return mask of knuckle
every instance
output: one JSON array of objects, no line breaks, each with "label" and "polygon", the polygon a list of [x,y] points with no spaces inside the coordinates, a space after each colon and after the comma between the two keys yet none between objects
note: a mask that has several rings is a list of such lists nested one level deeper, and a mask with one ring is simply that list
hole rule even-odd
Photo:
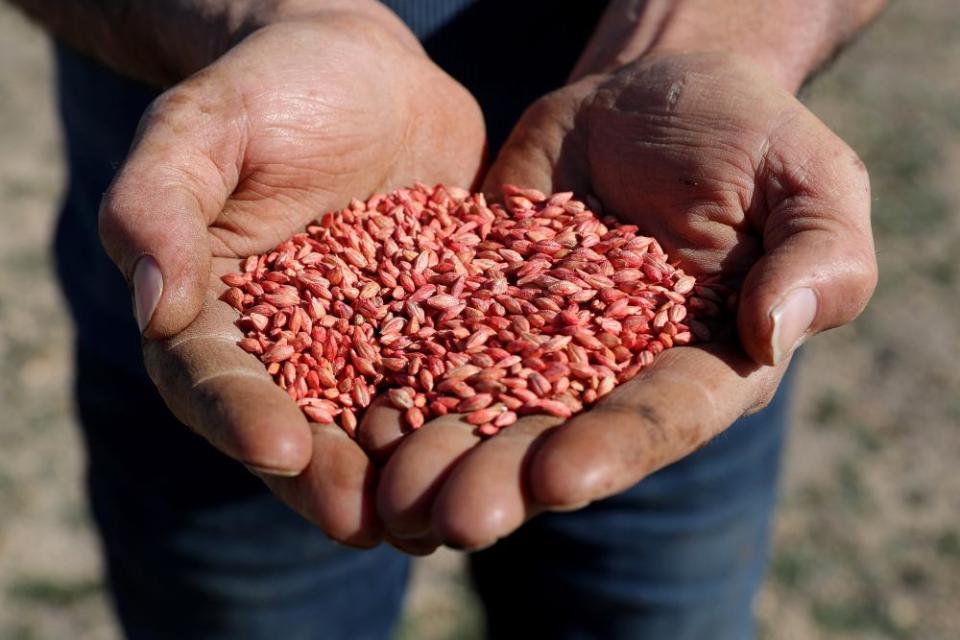
[{"label": "knuckle", "polygon": [[839,178],[838,182],[843,185],[843,191],[851,195],[865,213],[869,214],[871,189],[869,172],[866,164],[857,152],[844,140],[835,133],[828,130],[830,138],[833,142],[832,146],[834,150],[827,163],[830,170]]},{"label": "knuckle", "polygon": [[879,275],[875,252],[869,250],[858,263],[857,270],[852,279],[853,291],[853,298],[856,302],[855,315],[859,315],[866,307],[878,285]]},{"label": "knuckle", "polygon": [[125,266],[122,262],[124,254],[122,247],[122,240],[124,228],[124,194],[114,183],[108,190],[102,198],[98,214],[98,233],[101,243],[108,254],[126,275]]},{"label": "knuckle", "polygon": [[761,385],[757,392],[753,402],[747,407],[742,416],[749,416],[759,412],[767,408],[772,402],[776,395],[779,384],[779,378]]},{"label": "knuckle", "polygon": [[211,113],[214,103],[210,94],[208,77],[209,71],[205,71],[183,83],[175,86],[163,92],[152,101],[145,111],[139,123],[138,135],[150,127],[165,125],[169,125],[175,128],[185,126],[192,116]]},{"label": "knuckle", "polygon": [[879,272],[876,252],[869,232],[861,237],[845,235],[843,244],[837,247],[838,255],[843,257],[845,269],[836,275],[836,281],[841,290],[845,305],[852,310],[851,316],[847,321],[851,320],[863,310],[876,288],[879,280]]},{"label": "knuckle", "polygon": [[864,251],[864,256],[860,263],[860,283],[862,288],[869,294],[875,289],[878,282],[879,275],[879,271],[876,253],[872,248]]},{"label": "knuckle", "polygon": [[775,389],[764,393],[745,411],[744,416],[749,416],[759,412],[767,408],[771,403],[775,394]]},{"label": "knuckle", "polygon": [[847,153],[844,160],[848,163],[849,169],[854,179],[854,184],[859,194],[869,205],[871,192],[871,187],[869,171],[864,161],[856,151],[847,146]]}]

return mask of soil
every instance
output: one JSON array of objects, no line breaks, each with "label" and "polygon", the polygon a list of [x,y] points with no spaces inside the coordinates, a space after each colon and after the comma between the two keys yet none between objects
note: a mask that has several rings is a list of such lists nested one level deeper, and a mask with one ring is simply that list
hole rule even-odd
[{"label": "soil", "polygon": [[[960,331],[960,214],[960,45],[955,0],[928,0],[922,3],[896,2],[805,95],[808,105],[860,153],[871,171],[881,282],[873,302],[857,323],[814,339],[804,350],[772,561],[758,607],[762,637],[777,640],[951,639],[960,637],[960,474],[954,473],[960,454]],[[119,637],[102,581],[99,552],[82,491],[83,461],[71,405],[70,324],[53,279],[49,249],[53,221],[64,175],[51,86],[50,51],[44,35],[6,5],[0,5],[0,194],[7,231],[0,235],[0,454],[0,639],[63,638],[106,640]],[[480,612],[467,587],[461,555],[443,550],[418,563],[399,637],[420,640],[479,638]]]}]

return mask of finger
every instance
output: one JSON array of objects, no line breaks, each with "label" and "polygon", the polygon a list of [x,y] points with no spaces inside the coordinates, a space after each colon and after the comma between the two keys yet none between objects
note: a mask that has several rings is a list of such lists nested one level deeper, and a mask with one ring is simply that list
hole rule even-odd
[{"label": "finger", "polygon": [[381,538],[381,526],[376,513],[375,490],[377,483],[377,469],[356,443],[337,425],[314,425],[312,437],[312,457],[307,467],[296,477],[282,477],[274,475],[260,475],[274,494],[320,528],[327,535],[340,543],[359,548],[369,548],[378,544]]},{"label": "finger", "polygon": [[238,150],[231,154],[231,147],[239,147],[239,135],[230,118],[223,115],[225,104],[213,106],[194,98],[189,88],[177,88],[158,98],[145,115],[133,147],[102,202],[99,219],[100,235],[105,248],[133,288],[135,312],[141,331],[150,338],[169,337],[184,329],[196,316],[203,302],[210,266],[211,249],[206,227],[222,209],[236,183]]},{"label": "finger", "polygon": [[877,283],[876,257],[870,226],[870,192],[867,172],[856,154],[811,114],[805,114],[811,120],[800,127],[794,120],[786,133],[773,136],[759,184],[769,209],[762,224],[765,255],[749,270],[740,295],[738,329],[744,348],[760,364],[774,364],[781,361],[812,334],[850,322],[863,311]]},{"label": "finger", "polygon": [[394,537],[388,534],[383,537],[385,541],[398,550],[409,555],[421,557],[429,555],[436,551],[442,543],[438,538],[430,535],[418,538],[406,539]]},{"label": "finger", "polygon": [[531,497],[525,480],[528,465],[538,445],[549,430],[563,421],[549,416],[531,416],[522,419],[476,447],[457,464],[443,485],[434,503],[432,511],[433,528],[436,534],[444,543],[457,548],[473,550],[489,546],[512,532],[543,509]]},{"label": "finger", "polygon": [[401,422],[401,412],[392,406],[386,397],[381,395],[376,398],[362,416],[357,428],[357,441],[366,453],[379,465],[383,465],[400,443],[406,433]]},{"label": "finger", "polygon": [[712,345],[708,347],[678,347],[662,353],[651,367],[615,390],[590,410],[575,417],[549,434],[533,457],[529,478],[532,497],[539,503],[552,508],[571,507],[612,495],[631,487],[649,474],[691,453],[726,428],[742,415],[768,403],[786,367],[758,367],[736,346]]},{"label": "finger", "polygon": [[431,527],[431,509],[435,498],[447,476],[454,466],[479,440],[474,427],[463,422],[456,415],[449,415],[432,421],[406,437],[390,458],[383,470],[377,494],[377,509],[387,531],[397,538],[413,538],[428,535]]},{"label": "finger", "polygon": [[[147,370],[167,404],[179,420],[191,427],[225,454],[265,473],[294,476],[306,467],[311,458],[314,443],[307,423],[299,408],[272,380],[259,360],[236,346],[241,334],[234,324],[236,313],[231,307],[215,298],[215,293],[223,288],[215,275],[210,275],[210,287],[200,314],[184,331],[165,341],[144,341],[144,357]],[[236,264],[224,264],[219,270],[228,270]]]}]

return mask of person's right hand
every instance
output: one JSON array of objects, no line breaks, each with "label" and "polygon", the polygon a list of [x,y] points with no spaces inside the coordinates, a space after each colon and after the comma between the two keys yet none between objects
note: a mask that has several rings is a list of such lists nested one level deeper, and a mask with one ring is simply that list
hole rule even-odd
[{"label": "person's right hand", "polygon": [[377,502],[386,530],[408,550],[426,553],[439,543],[474,549],[490,545],[544,510],[571,510],[624,491],[655,471],[695,451],[742,416],[763,408],[772,398],[800,338],[852,321],[867,304],[878,277],[870,225],[869,185],[866,171],[856,154],[763,69],[744,57],[713,52],[700,54],[659,54],[641,58],[611,73],[590,75],[544,97],[527,110],[486,176],[486,187],[493,194],[504,184],[593,195],[607,213],[659,240],[672,260],[697,279],[741,284],[736,317],[739,341],[714,338],[710,343],[669,349],[631,380],[567,422],[544,415],[526,416],[486,441],[453,413],[432,421],[405,438],[397,410],[376,407],[364,417],[358,429],[388,443],[402,440],[383,469]]},{"label": "person's right hand", "polygon": [[218,276],[237,269],[238,258],[267,251],[326,211],[346,205],[352,198],[422,180],[471,187],[480,168],[485,141],[481,112],[469,93],[430,62],[411,33],[388,11],[376,7],[376,21],[345,11],[320,12],[295,22],[277,22],[254,32],[207,68],[161,95],[146,113],[129,156],[104,199],[99,220],[103,244],[133,287],[137,318],[144,335],[144,355],[148,372],[174,414],[223,452],[255,470],[278,496],[338,541],[357,546],[375,545],[381,535],[370,497],[376,473],[364,452],[335,425],[308,425],[297,406],[275,385],[258,360],[237,348],[236,314],[216,297],[225,288]]}]

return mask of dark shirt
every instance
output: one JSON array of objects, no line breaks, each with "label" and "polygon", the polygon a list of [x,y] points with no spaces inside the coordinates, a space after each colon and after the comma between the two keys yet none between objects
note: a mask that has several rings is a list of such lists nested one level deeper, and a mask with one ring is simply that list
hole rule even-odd
[{"label": "dark shirt", "polygon": [[[97,213],[100,199],[126,155],[140,116],[158,90],[123,77],[58,43],[56,50],[59,98],[69,170],[68,187],[56,234],[55,247],[59,276],[76,325],[79,348],[132,375],[143,376],[139,340],[126,283],[102,249],[97,233]],[[487,121],[491,152],[495,153],[524,109],[541,95],[561,86],[587,41],[606,3],[599,0],[561,3],[550,0],[390,0],[385,2],[411,27],[435,61],[470,90],[481,104]]]}]

